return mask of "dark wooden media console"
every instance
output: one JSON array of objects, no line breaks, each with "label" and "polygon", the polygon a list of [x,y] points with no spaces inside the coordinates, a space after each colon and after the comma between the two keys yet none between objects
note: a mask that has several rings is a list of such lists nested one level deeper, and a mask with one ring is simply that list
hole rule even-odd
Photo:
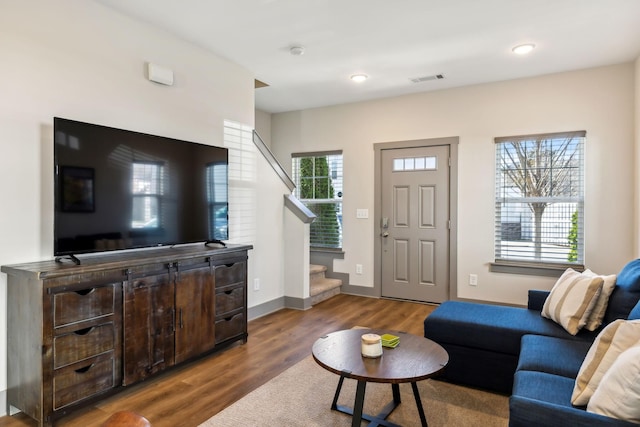
[{"label": "dark wooden media console", "polygon": [[54,421],[76,409],[114,393],[123,387],[137,383],[174,366],[216,351],[233,342],[247,340],[247,264],[249,245],[230,245],[224,248],[190,246],[169,247],[123,253],[117,252],[83,258],[81,265],[48,261],[6,266],[2,266],[1,271],[7,274],[8,369],[7,412],[12,415],[18,409],[38,421],[40,426],[52,426]]}]

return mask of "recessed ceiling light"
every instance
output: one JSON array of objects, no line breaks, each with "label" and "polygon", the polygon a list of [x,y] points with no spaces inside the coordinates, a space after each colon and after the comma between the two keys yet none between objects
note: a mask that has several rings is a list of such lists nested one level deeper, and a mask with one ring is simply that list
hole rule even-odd
[{"label": "recessed ceiling light", "polygon": [[529,53],[535,48],[535,44],[521,44],[523,45],[519,45],[512,48],[512,52],[513,52],[519,55],[524,55]]},{"label": "recessed ceiling light", "polygon": [[350,79],[353,81],[358,83],[363,82],[368,79],[369,76],[365,74],[360,73],[358,74],[354,74],[350,76]]}]

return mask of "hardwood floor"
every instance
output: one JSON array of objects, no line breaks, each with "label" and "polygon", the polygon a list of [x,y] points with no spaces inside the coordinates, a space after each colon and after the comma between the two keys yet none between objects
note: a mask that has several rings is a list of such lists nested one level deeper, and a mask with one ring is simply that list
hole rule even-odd
[{"label": "hardwood floor", "polygon": [[[226,350],[185,366],[177,368],[148,381],[128,388],[114,396],[59,420],[55,425],[62,427],[82,427],[99,426],[114,412],[121,410],[132,410],[148,418],[154,427],[195,427],[248,393],[271,379],[310,354],[312,344],[318,337],[333,331],[350,328],[356,325],[404,331],[422,336],[424,319],[436,306],[408,302],[369,298],[340,294],[305,311],[284,309],[249,322],[249,339],[245,345],[237,344]],[[0,417],[0,427],[35,427],[37,423],[21,414],[11,417]]]}]

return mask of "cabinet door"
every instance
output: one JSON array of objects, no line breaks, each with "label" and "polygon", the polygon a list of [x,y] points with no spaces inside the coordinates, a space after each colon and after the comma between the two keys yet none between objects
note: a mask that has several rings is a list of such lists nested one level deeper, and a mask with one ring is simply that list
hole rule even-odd
[{"label": "cabinet door", "polygon": [[176,276],[176,363],[187,360],[213,349],[215,345],[215,293],[213,275],[209,266],[183,271],[178,270]]},{"label": "cabinet door", "polygon": [[124,315],[124,385],[131,384],[146,378],[174,364],[174,285],[167,270],[167,273],[152,275],[134,279],[128,281],[125,288]]}]

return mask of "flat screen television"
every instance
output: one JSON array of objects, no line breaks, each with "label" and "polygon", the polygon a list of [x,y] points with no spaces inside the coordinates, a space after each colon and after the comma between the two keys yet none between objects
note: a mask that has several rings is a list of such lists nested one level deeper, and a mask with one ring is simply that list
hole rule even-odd
[{"label": "flat screen television", "polygon": [[55,174],[54,255],[58,257],[85,253],[212,241],[221,242],[228,239],[228,150],[223,148],[55,117],[54,122],[54,168]]}]

